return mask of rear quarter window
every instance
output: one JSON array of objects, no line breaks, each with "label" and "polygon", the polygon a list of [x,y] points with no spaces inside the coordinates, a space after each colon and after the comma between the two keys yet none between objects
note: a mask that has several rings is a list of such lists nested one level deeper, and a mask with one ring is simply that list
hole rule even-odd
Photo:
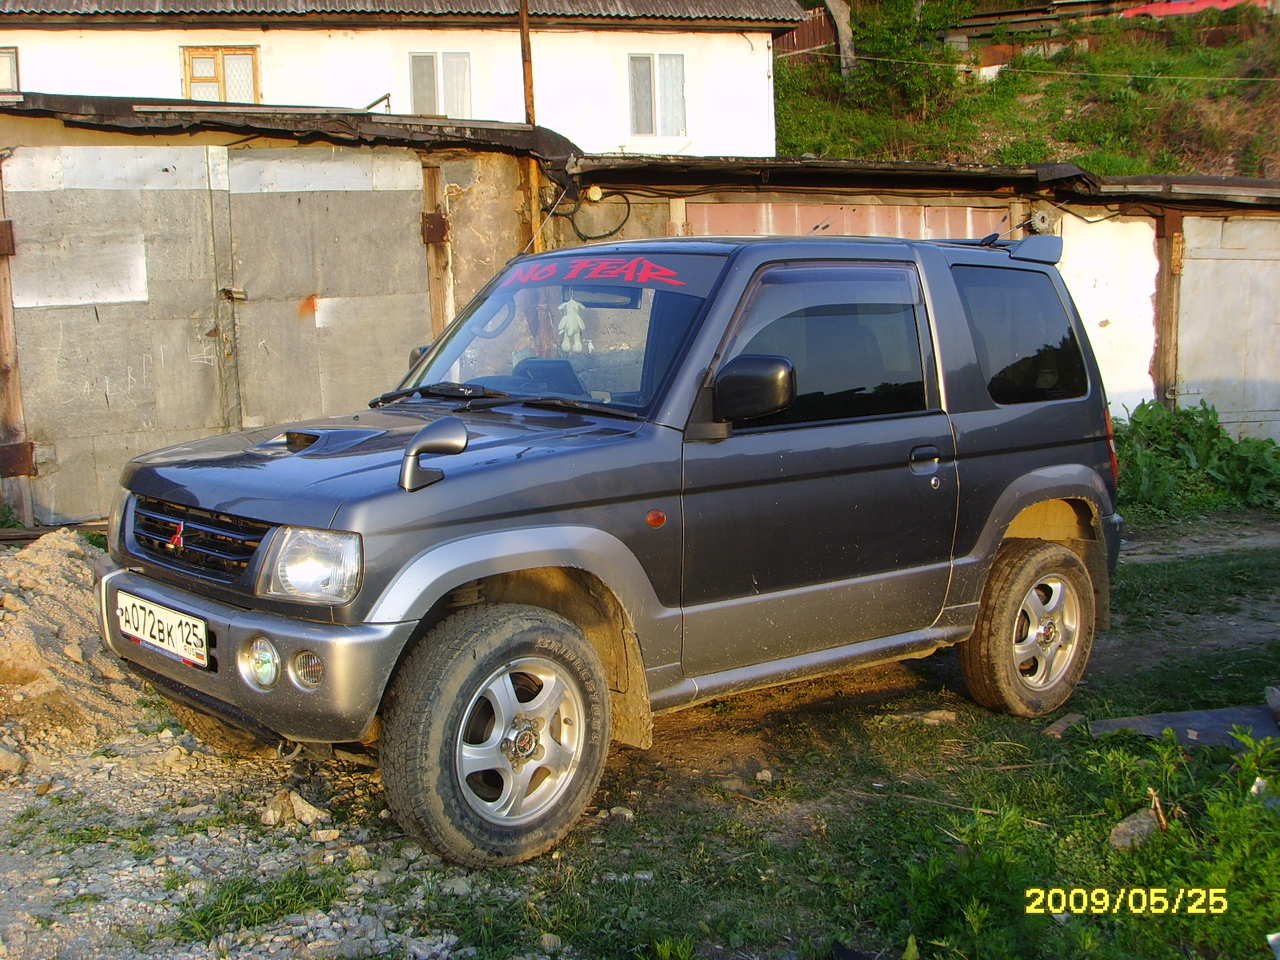
[{"label": "rear quarter window", "polygon": [[1080,347],[1067,313],[1049,276],[1037,271],[981,266],[955,265],[952,270],[971,331],[976,352],[991,398],[1000,405],[1042,402],[1084,396],[1088,389],[1087,374]]}]

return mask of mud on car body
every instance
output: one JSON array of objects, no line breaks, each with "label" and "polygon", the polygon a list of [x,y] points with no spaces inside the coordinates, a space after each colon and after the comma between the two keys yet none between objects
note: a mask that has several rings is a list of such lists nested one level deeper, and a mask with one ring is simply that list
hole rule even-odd
[{"label": "mud on car body", "polygon": [[929,653],[957,643],[972,697],[987,707],[1033,717],[1061,706],[1085,670],[1096,626],[1105,622],[1121,521],[1114,511],[1115,464],[1104,390],[1082,326],[1056,268],[1060,240],[1038,236],[1014,244],[842,238],[690,239],[615,243],[517,259],[495,277],[401,381],[359,413],[211,438],[139,456],[126,467],[108,538],[117,567],[99,583],[103,628],[112,649],[164,694],[198,736],[231,751],[272,743],[362,743],[379,755],[390,808],[404,828],[466,865],[514,863],[546,851],[570,830],[596,788],[611,739],[648,747],[653,715],[750,688]]}]

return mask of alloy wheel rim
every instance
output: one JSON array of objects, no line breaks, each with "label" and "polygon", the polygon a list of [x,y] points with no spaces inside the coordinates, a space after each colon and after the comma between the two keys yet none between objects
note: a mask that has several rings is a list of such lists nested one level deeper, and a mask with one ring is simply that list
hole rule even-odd
[{"label": "alloy wheel rim", "polygon": [[1055,685],[1069,669],[1078,649],[1080,630],[1080,602],[1074,587],[1064,578],[1054,573],[1039,578],[1025,596],[1016,617],[1012,638],[1014,666],[1022,683],[1033,690],[1045,690]]},{"label": "alloy wheel rim", "polygon": [[585,732],[583,695],[576,681],[561,666],[546,658],[526,657],[503,664],[481,683],[465,709],[455,745],[455,766],[460,788],[469,806],[485,820],[503,826],[518,826],[539,818],[561,798],[579,768]]}]

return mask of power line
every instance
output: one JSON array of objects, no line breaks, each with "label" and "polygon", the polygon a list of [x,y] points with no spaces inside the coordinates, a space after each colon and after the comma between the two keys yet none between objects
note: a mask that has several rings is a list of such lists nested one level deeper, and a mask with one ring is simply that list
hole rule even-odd
[{"label": "power line", "polygon": [[[1269,82],[1280,82],[1280,77],[1267,77],[1156,75],[1071,71],[1061,71],[1009,66],[1001,66],[1001,71],[1008,71],[1053,76],[1073,76],[1128,79],[1199,81]],[[862,60],[893,63],[950,67],[966,66],[973,70],[973,65],[968,65],[958,62],[917,60],[868,56],[854,53],[852,61]],[[811,53],[810,55],[840,58],[840,54]]]}]

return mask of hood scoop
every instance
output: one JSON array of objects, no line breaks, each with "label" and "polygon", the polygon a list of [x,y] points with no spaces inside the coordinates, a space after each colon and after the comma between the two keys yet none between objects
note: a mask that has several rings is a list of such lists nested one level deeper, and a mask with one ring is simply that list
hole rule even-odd
[{"label": "hood scoop", "polygon": [[449,416],[428,424],[418,431],[405,449],[400,475],[400,487],[407,492],[412,492],[439,481],[445,476],[441,470],[423,467],[419,460],[421,454],[454,455],[463,452],[468,445],[469,437],[466,425],[460,418]]},{"label": "hood scoop", "polygon": [[286,448],[291,453],[301,452],[316,443],[320,438],[317,434],[289,431],[283,435]]},{"label": "hood scoop", "polygon": [[385,434],[386,430],[354,429],[328,429],[304,430],[290,430],[257,444],[252,448],[261,453],[276,455],[289,455],[307,452],[313,455],[333,454],[342,452],[371,439]]}]

